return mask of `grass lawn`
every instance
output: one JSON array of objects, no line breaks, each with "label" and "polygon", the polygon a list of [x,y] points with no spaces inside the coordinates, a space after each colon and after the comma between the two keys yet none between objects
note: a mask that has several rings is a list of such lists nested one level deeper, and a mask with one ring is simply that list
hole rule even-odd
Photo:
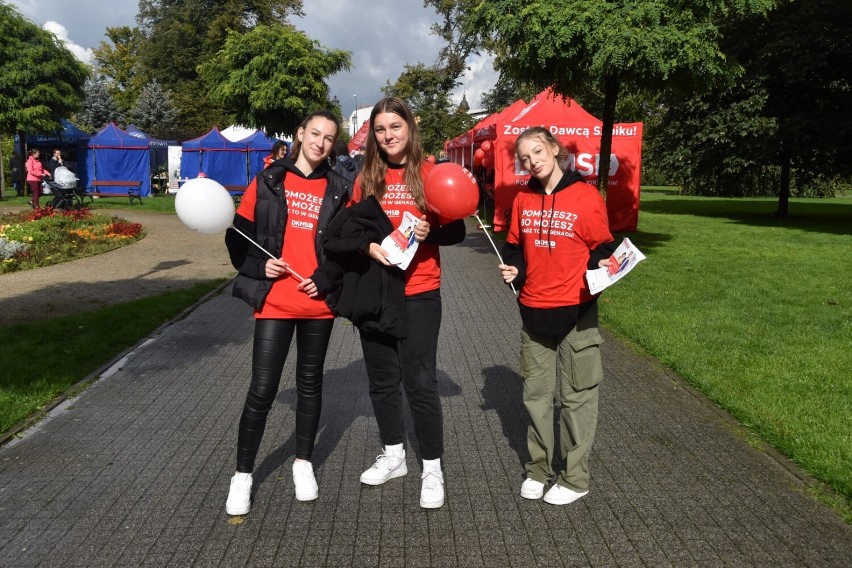
[{"label": "grass lawn", "polygon": [[648,257],[631,275],[604,292],[601,301],[601,321],[610,330],[664,363],[741,421],[747,427],[841,494],[847,520],[852,490],[852,263],[852,198],[818,199],[792,199],[788,219],[775,219],[776,199],[730,199],[676,196],[672,191],[643,191],[638,232],[627,235]]},{"label": "grass lawn", "polygon": [[[93,201],[86,199],[86,204],[91,210],[113,209],[153,211],[158,212],[171,213],[175,212],[174,206],[175,194],[155,194],[157,195],[142,198],[142,204],[136,199],[130,206],[128,198],[110,197],[112,198],[100,198]],[[7,195],[0,204],[0,206],[9,204],[27,207],[29,197],[10,197]],[[42,196],[40,201],[42,206],[46,206],[52,198],[51,196]],[[103,214],[110,214],[108,211]]]},{"label": "grass lawn", "polygon": [[3,363],[0,367],[0,433],[4,432],[50,402],[57,396],[116,356],[152,333],[156,328],[175,317],[224,281],[216,280],[189,288],[148,298],[111,306],[87,313],[31,323],[15,325],[0,329],[0,344],[3,350]]}]

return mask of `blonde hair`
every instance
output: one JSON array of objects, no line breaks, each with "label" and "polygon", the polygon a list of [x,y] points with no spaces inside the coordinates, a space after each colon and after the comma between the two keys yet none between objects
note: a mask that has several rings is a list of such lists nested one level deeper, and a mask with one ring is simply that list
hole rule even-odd
[{"label": "blonde hair", "polygon": [[388,157],[379,145],[373,127],[376,116],[381,113],[394,113],[401,117],[407,124],[409,132],[408,144],[405,150],[406,166],[404,177],[407,188],[420,211],[425,212],[427,208],[421,174],[423,155],[415,117],[408,105],[400,99],[395,97],[388,97],[379,101],[372,109],[369,121],[370,125],[367,136],[364,168],[359,175],[359,182],[362,189],[362,200],[372,195],[378,200],[382,199],[386,190],[385,180],[388,167]]},{"label": "blonde hair", "polygon": [[547,129],[543,127],[530,127],[521,133],[515,141],[514,150],[516,157],[518,157],[518,147],[523,140],[532,138],[536,138],[548,145],[558,147],[558,152],[556,158],[557,162],[563,170],[566,170],[569,159],[569,152],[561,142]]}]

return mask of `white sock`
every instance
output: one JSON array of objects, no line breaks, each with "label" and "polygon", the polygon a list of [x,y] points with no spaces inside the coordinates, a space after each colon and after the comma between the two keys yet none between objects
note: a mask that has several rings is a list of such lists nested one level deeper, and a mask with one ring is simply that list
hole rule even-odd
[{"label": "white sock", "polygon": [[384,449],[386,454],[395,456],[400,457],[404,457],[404,452],[403,443],[393,445],[386,445]]},{"label": "white sock", "polygon": [[423,459],[423,469],[424,473],[429,472],[437,473],[441,473],[441,458],[430,460]]},{"label": "white sock", "polygon": [[252,473],[239,472],[235,472],[235,477],[238,476],[247,476],[248,479],[252,478]]}]

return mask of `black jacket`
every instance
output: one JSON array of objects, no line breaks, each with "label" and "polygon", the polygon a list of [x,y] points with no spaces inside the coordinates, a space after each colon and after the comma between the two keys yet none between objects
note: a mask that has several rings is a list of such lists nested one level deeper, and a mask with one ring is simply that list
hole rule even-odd
[{"label": "black jacket", "polygon": [[[380,264],[362,252],[373,242],[380,243],[394,228],[378,201],[372,196],[342,211],[327,229],[323,245],[328,260],[318,270],[325,273],[331,281],[340,283],[339,287],[329,292],[327,302],[335,314],[350,320],[362,331],[382,333],[397,338],[405,338],[405,274],[400,268]],[[459,220],[432,229],[424,242],[440,246],[454,245],[463,241],[465,236],[464,220]]]},{"label": "black jacket", "polygon": [[405,336],[405,286],[404,271],[392,266],[384,266],[361,252],[373,242],[381,242],[394,228],[378,201],[372,196],[342,211],[332,222],[325,234],[323,245],[327,260],[321,268],[332,281],[338,281],[342,284],[328,293],[327,302],[335,314],[346,318],[363,331],[378,332],[400,338]]},{"label": "black jacket", "polygon": [[[257,197],[254,223],[236,213],[233,225],[252,239],[276,258],[280,258],[283,248],[288,215],[288,207],[283,183],[286,171],[294,175],[303,176],[289,157],[274,162],[257,176]],[[227,229],[225,239],[232,265],[237,269],[238,274],[234,281],[233,295],[242,299],[256,310],[261,308],[275,280],[267,278],[265,274],[266,261],[271,258],[233,229]],[[315,243],[318,264],[322,265],[325,259],[320,243],[330,222],[340,210],[344,209],[351,193],[352,185],[324,163],[308,178],[326,177],[328,182],[318,216]],[[319,270],[309,277],[316,282],[322,295],[337,284]]]}]

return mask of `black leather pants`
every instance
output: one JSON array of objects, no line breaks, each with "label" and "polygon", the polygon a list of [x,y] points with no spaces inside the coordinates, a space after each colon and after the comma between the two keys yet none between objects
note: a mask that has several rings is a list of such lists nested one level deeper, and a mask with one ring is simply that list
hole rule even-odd
[{"label": "black leather pants", "polygon": [[296,457],[307,460],[311,458],[321,410],[323,367],[334,319],[308,320],[256,319],[253,352],[252,379],[246,399],[239,427],[236,471],[248,473],[253,471],[255,460],[265,427],[267,416],[277,394],[283,368],[292,338],[295,331],[297,344],[296,381],[297,399],[296,426]]}]

